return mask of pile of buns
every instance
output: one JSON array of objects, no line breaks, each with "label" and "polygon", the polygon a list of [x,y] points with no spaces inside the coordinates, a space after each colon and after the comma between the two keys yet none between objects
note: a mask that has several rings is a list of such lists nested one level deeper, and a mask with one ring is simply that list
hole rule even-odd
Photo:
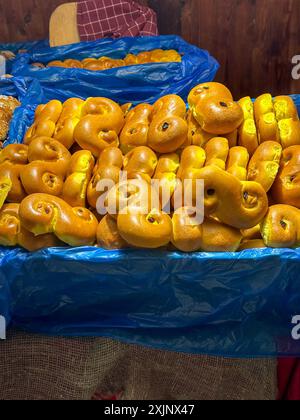
[{"label": "pile of buns", "polygon": [[[30,251],[53,246],[98,246],[106,249],[141,248],[151,249],[162,248],[187,252],[234,252],[252,248],[300,247],[300,125],[296,106],[289,97],[278,97],[274,99],[269,95],[260,96],[253,104],[249,97],[235,102],[228,88],[216,82],[196,86],[189,95],[189,107],[176,95],[164,96],[153,105],[141,104],[132,108],[130,104],[120,105],[107,98],[90,98],[85,101],[73,97],[64,103],[54,100],[37,108],[33,125],[29,128],[21,145],[9,145],[0,152],[0,246],[21,246]],[[194,218],[197,205],[198,180],[204,181],[203,203],[204,221]],[[175,197],[187,192],[193,199],[190,205],[178,207]],[[169,203],[164,202],[161,184],[170,191]],[[101,206],[106,209],[107,214],[98,212]],[[155,186],[153,180],[161,181],[160,187]],[[153,196],[159,204],[153,208]],[[128,175],[126,181],[121,177],[124,172]],[[116,202],[114,209],[106,204]],[[106,182],[102,190],[99,185],[102,181]],[[170,212],[164,210],[169,206]]]},{"label": "pile of buns", "polygon": [[0,99],[0,148],[2,144],[2,143],[6,140],[9,129],[9,125],[12,118],[14,112],[16,108],[20,106],[20,104],[18,100],[12,97],[8,96],[2,96],[1,94]]},{"label": "pile of buns", "polygon": [[146,52],[142,52],[136,55],[132,54],[128,54],[124,59],[115,59],[104,56],[99,58],[87,58],[83,60],[68,59],[63,61],[58,60],[50,62],[45,66],[40,63],[33,63],[32,65],[39,68],[50,67],[75,68],[93,71],[101,71],[120,67],[136,65],[155,63],[177,62],[181,62],[182,58],[178,52],[174,50],[167,50],[157,49]]}]

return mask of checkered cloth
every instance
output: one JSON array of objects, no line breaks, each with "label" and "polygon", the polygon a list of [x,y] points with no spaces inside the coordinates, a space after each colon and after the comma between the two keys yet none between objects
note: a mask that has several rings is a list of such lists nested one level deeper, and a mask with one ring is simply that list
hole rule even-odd
[{"label": "checkered cloth", "polygon": [[113,38],[158,35],[157,18],[156,14],[152,9],[143,6],[132,0],[78,0],[77,19],[79,33],[82,41],[91,41],[106,37]]}]

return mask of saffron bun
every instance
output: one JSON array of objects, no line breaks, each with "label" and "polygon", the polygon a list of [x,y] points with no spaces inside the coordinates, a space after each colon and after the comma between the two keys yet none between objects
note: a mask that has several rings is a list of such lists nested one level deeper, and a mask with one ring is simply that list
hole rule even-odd
[{"label": "saffron bun", "polygon": [[12,188],[12,183],[11,178],[6,177],[4,176],[5,177],[0,177],[0,211],[6,201],[9,193]]},{"label": "saffron bun", "polygon": [[120,213],[129,212],[132,214],[149,214],[153,208],[159,208],[160,205],[159,196],[156,190],[147,182],[141,178],[139,179],[134,179],[123,181],[116,185],[108,191],[104,204],[106,213],[116,218]]},{"label": "saffron bun", "polygon": [[20,178],[21,176],[21,172],[28,162],[28,146],[17,144],[12,145],[7,145],[4,149],[0,150],[0,170],[2,186],[2,194],[1,201],[5,202],[6,201],[10,203],[17,203],[21,202],[26,195],[25,191]]},{"label": "saffron bun", "polygon": [[280,142],[280,137],[278,125],[278,122],[276,118],[273,100],[272,96],[269,94],[263,94],[256,99],[254,103],[254,115],[259,137],[259,144],[268,141],[273,141]]},{"label": "saffron bun", "polygon": [[210,134],[203,131],[199,124],[194,117],[192,112],[190,109],[187,114],[188,132],[188,137],[186,142],[184,143],[183,148],[193,145],[194,146],[205,147],[208,141],[215,137],[215,135],[214,134]]},{"label": "saffron bun", "polygon": [[270,207],[268,212],[261,226],[261,231],[264,242],[267,247],[274,248],[292,248],[300,246],[300,210],[294,207],[287,205],[281,205],[283,204]]},{"label": "saffron bun", "polygon": [[291,146],[283,151],[280,166],[279,172],[274,183],[271,191],[271,195],[276,204],[277,203],[293,206],[299,208],[300,208],[300,146]]},{"label": "saffron bun", "polygon": [[282,148],[280,144],[276,142],[265,142],[260,145],[257,149],[252,158],[249,164],[248,171],[248,181],[252,181],[260,183],[262,185],[266,192],[270,191],[277,176],[279,170],[282,153]]},{"label": "saffron bun", "polygon": [[131,214],[129,210],[126,214],[119,214],[117,221],[119,233],[124,240],[132,246],[139,248],[154,249],[163,247],[169,244],[172,238],[172,221],[170,216],[158,210],[152,210],[146,214]]},{"label": "saffron bun", "polygon": [[154,105],[148,135],[148,146],[157,153],[166,154],[175,152],[182,147],[187,140],[188,132],[188,126],[186,120],[186,106],[183,100],[178,95],[168,95],[158,100]]},{"label": "saffron bun", "polygon": [[214,165],[219,167],[224,170],[225,170],[228,157],[229,153],[229,144],[227,139],[225,138],[219,137],[215,137],[208,142],[205,147],[206,157],[206,166]]},{"label": "saffron bun", "polygon": [[101,248],[108,250],[119,250],[124,248],[128,248],[129,246],[122,238],[119,233],[117,222],[112,216],[106,215],[100,222],[98,226],[97,233],[97,245]]},{"label": "saffron bun", "polygon": [[280,141],[282,145],[283,149],[285,149],[292,146],[299,145],[300,145],[300,121],[297,119],[285,119],[280,121],[279,121],[278,125],[279,131]]},{"label": "saffron bun", "polygon": [[198,103],[194,109],[193,115],[203,130],[209,133],[220,135],[231,133],[240,127],[244,120],[244,116],[243,111],[239,104],[226,98],[220,98],[209,98]]},{"label": "saffron bun", "polygon": [[239,230],[232,228],[212,219],[206,219],[202,222],[195,217],[195,210],[190,208],[185,207],[177,210],[174,214],[172,220],[173,227],[172,240],[172,244],[179,250],[183,252],[195,252],[201,250],[205,252],[235,252],[239,247],[242,240],[242,236]]},{"label": "saffron bun", "polygon": [[61,115],[57,123],[53,137],[58,141],[64,145],[68,150],[72,147],[75,141],[74,136],[74,131],[81,118],[81,113],[84,102],[83,100],[75,98],[71,98],[64,103]]},{"label": "saffron bun", "polygon": [[153,180],[160,184],[155,186],[155,187],[159,194],[161,207],[163,210],[167,206],[171,207],[171,203],[173,195],[176,189],[178,184],[177,173],[180,166],[180,158],[178,154],[175,153],[171,154],[161,155],[159,159],[155,174],[154,175]]},{"label": "saffron bun", "polygon": [[24,166],[21,172],[21,178],[22,184],[27,194],[42,193],[60,196],[62,192],[64,183],[71,157],[69,151],[59,142],[51,138],[41,137],[33,140],[30,144],[28,150],[28,165]]},{"label": "saffron bun", "polygon": [[62,195],[62,199],[66,202],[73,207],[85,207],[86,203],[87,189],[92,176],[93,171],[95,162],[93,155],[88,151],[79,151],[72,156],[70,161],[66,179],[63,188]]},{"label": "saffron bun", "polygon": [[266,193],[261,185],[255,182],[242,182],[232,175],[222,170],[216,166],[207,166],[199,171],[198,177],[204,181],[204,202],[205,216],[215,216],[221,222],[237,229],[248,229],[254,227],[262,221],[268,209],[268,198]]},{"label": "saffron bun", "polygon": [[238,251],[252,250],[257,249],[263,249],[267,247],[262,239],[254,239],[252,240],[247,240],[242,242],[240,247]]},{"label": "saffron bun", "polygon": [[82,118],[75,128],[74,135],[75,140],[82,149],[90,151],[97,158],[100,156],[104,149],[111,147],[119,147],[119,136],[124,124],[124,115],[122,110],[118,104],[106,98],[90,98],[85,103],[82,109]]},{"label": "saffron bun", "polygon": [[34,139],[38,137],[49,137],[51,138],[54,134],[56,128],[56,124],[60,118],[63,108],[62,102],[56,100],[52,100],[47,104],[38,106],[36,110],[34,123],[27,131],[24,138],[24,144],[29,144]]},{"label": "saffron bun", "polygon": [[136,107],[129,112],[126,117],[125,124],[120,136],[120,148],[124,154],[128,153],[136,147],[143,146],[147,146],[148,140],[148,135],[150,123],[150,119],[152,112],[152,106],[147,104],[141,104]]},{"label": "saffron bun", "polygon": [[254,117],[254,105],[250,97],[244,97],[238,102],[242,109],[244,114],[244,121],[239,129],[238,134],[238,145],[246,148],[251,156],[253,155],[259,144],[259,138],[257,129]]},{"label": "saffron bun", "polygon": [[225,98],[230,101],[233,101],[233,97],[230,91],[227,87],[222,84],[215,82],[210,82],[208,83],[204,83],[199,85],[192,89],[188,97],[188,103],[191,110],[193,111],[200,101],[201,102],[209,98]]},{"label": "saffron bun", "polygon": [[296,106],[292,98],[288,96],[277,96],[274,100],[273,105],[274,103],[274,108],[277,121],[286,120],[286,119],[299,120],[297,107]]},{"label": "saffron bun", "polygon": [[28,251],[33,252],[42,249],[52,247],[57,247],[61,245],[61,242],[52,234],[48,234],[36,236],[25,229],[21,224],[19,217],[19,204],[6,204],[0,212],[0,245],[10,247],[20,246]]},{"label": "saffron bun", "polygon": [[185,148],[182,153],[180,162],[180,166],[177,173],[177,177],[183,182],[186,180],[197,179],[198,171],[203,168],[205,164],[206,160],[206,154],[204,149],[200,147],[196,146],[190,146]]},{"label": "saffron bun", "polygon": [[97,188],[99,182],[106,180],[111,182],[111,188],[120,182],[121,170],[122,172],[124,158],[122,153],[120,149],[116,147],[112,147],[104,150],[100,156],[95,167],[94,168],[92,178],[88,185],[87,194],[88,203],[92,208],[96,209],[98,200],[108,187],[101,189]]},{"label": "saffron bun", "polygon": [[133,174],[147,174],[151,179],[155,172],[158,162],[157,157],[153,150],[148,147],[141,146],[134,149],[125,156],[124,161],[124,170],[127,174],[129,180]]},{"label": "saffron bun", "polygon": [[23,227],[35,235],[40,235],[49,233],[53,233],[63,242],[73,247],[94,245],[96,241],[96,234],[98,226],[98,221],[94,215],[88,210],[84,208],[73,208],[60,198],[45,194],[33,194],[25,198],[20,205],[19,214],[20,220]]},{"label": "saffron bun", "polygon": [[242,230],[241,231],[244,241],[255,240],[257,240],[262,239],[260,225],[256,225],[256,226],[250,229],[246,229]]},{"label": "saffron bun", "polygon": [[248,170],[247,170],[250,157],[247,149],[243,147],[237,146],[230,149],[229,152],[228,159],[226,165],[226,171],[237,178],[241,181],[247,181]]}]

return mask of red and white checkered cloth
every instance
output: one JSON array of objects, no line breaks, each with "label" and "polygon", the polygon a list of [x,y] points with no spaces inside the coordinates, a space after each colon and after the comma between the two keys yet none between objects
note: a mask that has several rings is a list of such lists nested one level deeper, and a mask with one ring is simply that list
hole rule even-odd
[{"label": "red and white checkered cloth", "polygon": [[152,9],[143,6],[132,0],[78,0],[77,19],[79,33],[82,41],[91,41],[103,38],[113,38],[158,35],[157,18],[156,14]]}]

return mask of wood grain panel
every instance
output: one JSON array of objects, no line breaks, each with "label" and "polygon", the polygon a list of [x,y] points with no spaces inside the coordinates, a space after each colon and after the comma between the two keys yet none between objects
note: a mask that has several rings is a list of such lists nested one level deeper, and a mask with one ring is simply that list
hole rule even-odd
[{"label": "wood grain panel", "polygon": [[[229,85],[237,98],[247,94],[255,96],[262,92],[270,91],[274,94],[283,93],[300,93],[300,81],[293,81],[291,75],[292,67],[291,60],[293,56],[300,54],[300,0],[137,0],[144,4],[149,4],[158,14],[159,26],[161,34],[180,34],[188,41],[210,51],[220,61],[221,69],[218,75],[219,80]],[[58,5],[70,0],[0,0],[0,42],[21,41],[25,40],[42,39],[48,36],[48,24],[51,13]]]}]

